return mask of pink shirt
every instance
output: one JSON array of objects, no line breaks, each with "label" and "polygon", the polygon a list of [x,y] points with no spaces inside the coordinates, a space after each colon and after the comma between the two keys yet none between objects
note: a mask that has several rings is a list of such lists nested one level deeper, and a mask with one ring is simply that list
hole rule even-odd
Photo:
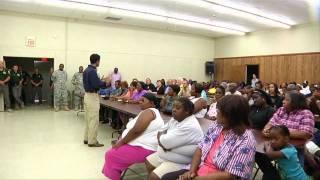
[{"label": "pink shirt", "polygon": [[112,88],[115,88],[115,82],[118,80],[122,81],[121,80],[121,74],[118,72],[116,75],[113,71],[110,75],[111,78],[111,82]]},{"label": "pink shirt", "polygon": [[220,146],[223,142],[224,140],[224,134],[225,133],[221,132],[216,141],[213,145],[206,158],[202,166],[199,168],[198,173],[199,176],[204,176],[209,174],[210,173],[218,172],[220,170],[214,165],[213,161],[212,161],[215,154]]}]

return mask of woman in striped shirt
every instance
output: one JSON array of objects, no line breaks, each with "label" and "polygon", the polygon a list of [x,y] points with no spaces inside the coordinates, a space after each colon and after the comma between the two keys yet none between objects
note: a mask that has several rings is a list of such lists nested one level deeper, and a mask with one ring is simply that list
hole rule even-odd
[{"label": "woman in striped shirt", "polygon": [[193,156],[193,159],[190,168],[185,169],[171,173],[165,175],[162,179],[178,179],[183,180],[194,179],[198,180],[205,179],[250,179],[252,173],[254,162],[255,148],[256,144],[255,139],[251,131],[247,129],[249,125],[248,119],[249,109],[248,102],[244,97],[236,95],[229,95],[220,99],[217,105],[217,119],[209,129],[206,135],[198,147]]}]

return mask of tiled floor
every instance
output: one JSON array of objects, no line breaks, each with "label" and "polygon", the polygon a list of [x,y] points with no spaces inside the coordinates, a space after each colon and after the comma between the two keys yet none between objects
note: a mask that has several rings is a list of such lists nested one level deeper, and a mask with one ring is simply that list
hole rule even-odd
[{"label": "tiled floor", "polygon": [[[43,180],[48,179],[83,179],[87,180],[100,179],[106,179],[101,172],[104,161],[104,154],[109,147],[110,149],[111,134],[113,130],[106,124],[100,125],[99,130],[99,141],[105,144],[105,147],[99,148],[89,148],[83,144],[84,120],[82,112],[78,119],[75,111],[65,111],[55,112],[45,106],[35,106],[20,110],[9,113],[0,111],[0,180],[7,179],[39,179]],[[141,173],[146,180],[146,175],[143,164],[135,165],[133,169]],[[125,179],[141,179],[129,172]],[[256,179],[261,179],[260,172]]]},{"label": "tiled floor", "polygon": [[71,111],[67,112],[63,111],[59,112],[55,112],[44,106],[34,106],[21,110],[15,111],[10,113],[4,112],[0,112],[0,179],[79,179],[107,179],[100,173],[104,162],[104,154],[110,146],[111,135],[112,129],[106,125],[100,125],[99,130],[99,141],[107,146],[100,148],[89,148],[83,144],[84,121],[82,113],[77,120],[76,111]]}]

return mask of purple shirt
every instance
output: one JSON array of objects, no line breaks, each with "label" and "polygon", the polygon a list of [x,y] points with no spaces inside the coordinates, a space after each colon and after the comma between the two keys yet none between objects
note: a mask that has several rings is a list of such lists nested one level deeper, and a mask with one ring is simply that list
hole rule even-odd
[{"label": "purple shirt", "polygon": [[271,119],[270,122],[271,125],[285,125],[290,130],[295,130],[300,131],[313,135],[314,127],[314,117],[311,111],[307,110],[308,109],[300,110],[296,110],[288,113],[284,107],[280,107],[276,112]]},{"label": "purple shirt", "polygon": [[135,101],[137,101],[141,100],[142,96],[148,92],[146,90],[142,90],[141,92],[136,91],[133,95],[131,99]]},{"label": "purple shirt", "polygon": [[[252,174],[256,149],[256,142],[254,137],[251,131],[247,130],[240,136],[236,134],[231,130],[224,133],[224,140],[218,149],[213,157],[212,161],[217,168],[222,171],[226,171],[233,175],[242,179],[249,180]],[[200,150],[201,148],[202,154],[201,161],[204,162],[212,147],[215,142],[218,138],[224,127],[216,122],[214,122],[207,132],[204,138],[199,145]]]}]

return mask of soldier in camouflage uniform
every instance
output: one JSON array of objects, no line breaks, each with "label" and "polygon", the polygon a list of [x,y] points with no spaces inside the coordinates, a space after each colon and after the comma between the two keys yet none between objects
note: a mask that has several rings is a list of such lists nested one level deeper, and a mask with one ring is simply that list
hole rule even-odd
[{"label": "soldier in camouflage uniform", "polygon": [[79,68],[79,72],[78,72],[74,74],[72,79],[72,83],[74,86],[75,87],[74,92],[74,100],[75,110],[78,110],[80,106],[81,111],[83,109],[83,105],[84,93],[85,93],[83,85],[83,66],[80,66]]},{"label": "soldier in camouflage uniform", "polygon": [[60,106],[62,105],[64,106],[64,110],[69,111],[68,104],[68,95],[66,83],[67,81],[67,75],[66,71],[62,70],[64,69],[64,65],[62,64],[59,65],[59,70],[54,71],[51,77],[52,80],[54,85],[54,101],[55,111],[59,111],[60,110]]}]

